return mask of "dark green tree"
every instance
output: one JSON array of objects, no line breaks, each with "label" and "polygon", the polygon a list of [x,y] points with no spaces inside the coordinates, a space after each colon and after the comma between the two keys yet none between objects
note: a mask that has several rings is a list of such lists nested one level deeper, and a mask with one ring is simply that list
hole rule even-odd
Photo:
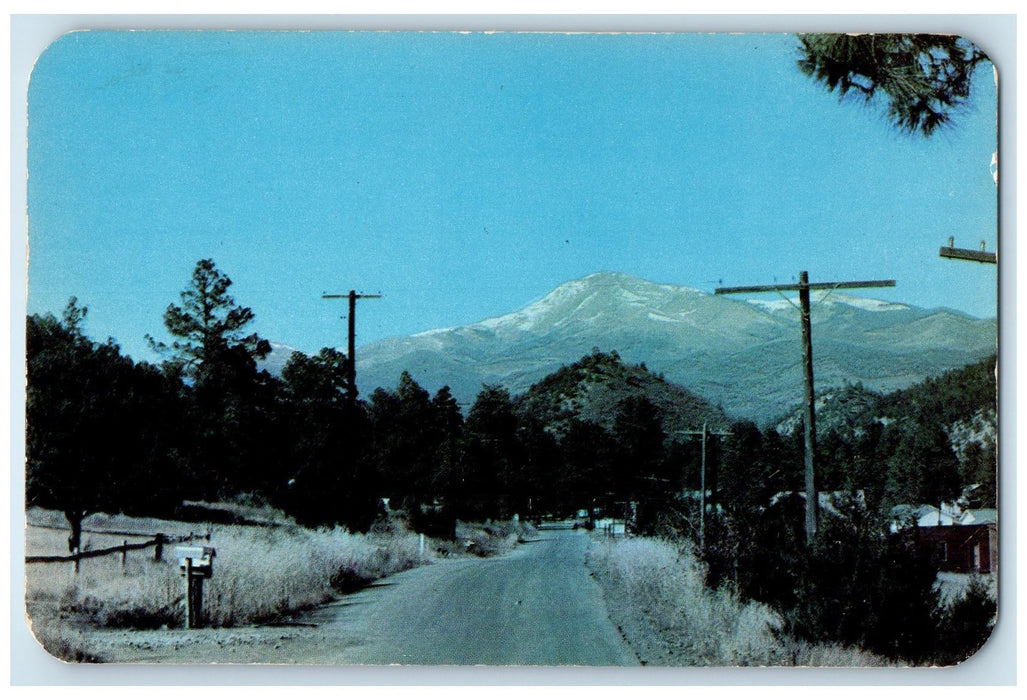
[{"label": "dark green tree", "polygon": [[731,428],[731,435],[724,439],[723,453],[720,467],[718,501],[725,510],[734,513],[742,513],[762,508],[769,504],[770,499],[780,482],[773,482],[770,478],[771,467],[765,463],[764,456],[763,435],[753,422],[745,421],[736,423]]},{"label": "dark green tree", "polygon": [[438,436],[435,458],[435,467],[432,477],[432,492],[448,504],[452,501],[453,494],[457,492],[463,479],[462,464],[464,419],[457,402],[447,385],[439,389],[431,400],[432,424]]},{"label": "dark green tree", "polygon": [[328,347],[321,349],[317,355],[309,356],[299,351],[293,352],[282,371],[282,377],[288,397],[294,406],[310,407],[325,411],[342,409],[345,404],[346,381],[349,363],[344,353]]},{"label": "dark green tree", "polygon": [[290,437],[287,463],[291,470],[278,476],[278,481],[271,486],[271,496],[302,523],[316,525],[341,523],[353,530],[366,530],[375,516],[379,487],[369,456],[368,436],[371,432],[364,404],[349,405],[346,394],[348,358],[333,348],[324,348],[313,357],[294,351],[282,371],[284,424]]},{"label": "dark green tree", "polygon": [[615,491],[617,462],[615,439],[608,430],[596,423],[572,419],[569,423],[560,444],[562,466],[554,475],[552,492],[549,496],[550,507],[554,513],[560,514],[572,508],[600,508],[608,511],[614,502],[624,498]]},{"label": "dark green tree", "polygon": [[256,362],[270,354],[270,344],[255,333],[246,334],[245,330],[255,317],[250,309],[237,304],[228,291],[232,282],[209,258],[196,263],[189,285],[181,294],[182,305],[170,304],[164,314],[164,326],[174,340],[170,345],[150,339],[152,348],[168,357],[166,368],[170,374],[182,373],[191,383],[193,451],[192,455],[194,487],[203,498],[225,497],[259,486],[260,478],[254,479],[254,475],[266,475],[280,456],[269,441],[276,433],[274,422],[275,381],[265,372],[258,372]]},{"label": "dark green tree", "polygon": [[987,440],[981,443],[971,442],[965,447],[962,465],[962,478],[965,485],[973,485],[977,486],[968,495],[971,507],[982,508],[995,508],[997,504],[997,469],[998,465],[996,450],[993,441]]},{"label": "dark green tree", "polygon": [[938,506],[942,501],[956,499],[961,493],[961,483],[958,460],[943,428],[934,423],[910,421],[903,425],[888,426],[898,433],[895,449],[888,460],[887,494],[891,504],[927,504]]},{"label": "dark green tree", "polygon": [[82,521],[88,514],[102,510],[132,513],[168,513],[181,498],[179,473],[181,439],[176,430],[182,414],[175,384],[150,365],[135,365],[111,339],[102,344],[91,341],[82,330],[87,311],[72,297],[60,321],[50,314],[30,316],[27,321],[27,403],[26,504],[62,510],[70,525],[69,550],[79,549]]},{"label": "dark green tree", "polygon": [[619,402],[613,425],[613,434],[617,442],[618,467],[614,476],[614,490],[623,498],[636,498],[664,492],[678,485],[670,485],[670,476],[666,471],[664,442],[666,437],[657,408],[645,396],[631,396]]},{"label": "dark green tree", "polygon": [[482,517],[508,516],[519,511],[515,496],[519,491],[524,463],[522,446],[518,436],[519,422],[508,390],[498,385],[486,385],[478,395],[468,414],[465,424],[466,449],[465,456],[465,489],[462,506],[467,516]]},{"label": "dark green tree", "polygon": [[[544,422],[533,416],[521,416],[518,437],[523,449],[524,462],[520,480],[517,484],[515,510],[529,519],[545,513],[546,503],[555,503],[556,480],[563,468],[559,443]],[[565,502],[556,512],[568,514],[586,506],[588,501],[581,499],[582,493],[573,493],[576,502],[570,505]]]},{"label": "dark green tree", "polygon": [[403,371],[394,393],[378,387],[372,394],[369,412],[373,434],[373,452],[384,493],[394,506],[416,511],[430,496],[435,466],[442,437],[438,431],[429,393],[418,384],[407,371]]},{"label": "dark green tree", "polygon": [[882,94],[887,102],[887,118],[901,131],[930,136],[940,127],[950,124],[953,114],[969,100],[973,72],[988,58],[977,46],[962,37],[930,34],[823,34],[812,33],[798,35],[802,57],[798,63],[801,71],[843,98],[852,95],[869,103]]},{"label": "dark green tree", "polygon": [[915,530],[891,537],[884,535],[884,524],[862,510],[854,510],[845,518],[823,518],[813,546],[801,553],[793,602],[785,611],[785,629],[792,635],[814,642],[832,642],[857,646],[893,659],[922,663],[931,659],[938,627],[935,622],[937,599],[933,588],[937,571],[924,547],[917,546]]},{"label": "dark green tree", "polygon": [[220,375],[237,360],[261,360],[271,352],[270,344],[255,334],[244,335],[244,328],[254,320],[253,310],[238,305],[228,291],[232,283],[231,279],[219,270],[212,259],[204,259],[197,262],[188,287],[181,293],[182,305],[170,304],[164,314],[164,326],[175,339],[169,346],[150,337],[151,346],[163,355],[171,354],[171,362],[184,367],[185,373],[199,384],[218,380]]}]

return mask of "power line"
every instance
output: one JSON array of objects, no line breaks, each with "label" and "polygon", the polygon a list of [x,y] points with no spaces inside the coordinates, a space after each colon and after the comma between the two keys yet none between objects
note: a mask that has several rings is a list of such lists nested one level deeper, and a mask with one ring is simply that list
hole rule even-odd
[{"label": "power line", "polygon": [[685,430],[677,431],[678,434],[695,435],[701,435],[702,439],[701,454],[700,485],[700,514],[699,537],[699,545],[700,553],[704,553],[705,510],[706,512],[706,450],[707,440],[710,435],[723,436],[729,436],[733,434],[728,431],[709,431],[705,420],[701,430]]}]

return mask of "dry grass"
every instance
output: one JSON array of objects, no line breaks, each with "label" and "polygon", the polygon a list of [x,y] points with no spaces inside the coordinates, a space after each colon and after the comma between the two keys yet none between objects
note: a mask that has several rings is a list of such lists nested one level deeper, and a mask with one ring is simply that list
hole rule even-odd
[{"label": "dry grass", "polygon": [[538,531],[529,523],[518,521],[487,521],[483,524],[463,522],[458,520],[455,527],[455,536],[458,544],[464,551],[481,557],[500,556],[510,552],[519,543],[536,536]]},{"label": "dry grass", "polygon": [[419,536],[408,531],[366,535],[357,535],[340,528],[311,531],[297,528],[285,532],[252,528],[231,527],[231,537],[224,537],[216,530],[217,556],[215,560],[216,574],[207,584],[205,593],[209,620],[214,625],[225,626],[276,619],[328,601],[340,592],[350,591],[377,579],[430,561],[432,548],[426,545],[424,555],[419,554]]},{"label": "dry grass", "polygon": [[782,638],[777,632],[781,622],[778,614],[765,605],[742,601],[730,590],[710,590],[705,585],[705,571],[696,557],[668,541],[648,538],[610,539],[596,537],[589,551],[589,566],[602,587],[613,617],[641,658],[648,663],[664,665],[706,666],[882,666],[880,659],[858,651],[826,646],[814,647]]},{"label": "dry grass", "polygon": [[[311,530],[295,527],[213,526],[210,545],[215,547],[214,576],[204,584],[204,613],[210,625],[231,626],[283,618],[326,601],[339,594],[389,574],[431,561],[432,545],[426,545],[424,555],[419,554],[419,536],[401,528],[367,535],[352,534],[342,528]],[[184,584],[171,546],[166,546],[163,561],[153,562],[153,549],[130,552],[123,569],[120,554],[83,560],[76,576],[70,563],[27,564],[26,569],[26,602],[34,630],[48,648],[61,645],[74,636],[70,629],[83,626],[151,628],[181,626],[184,618]],[[28,552],[54,554],[66,545],[66,531],[30,527],[28,535]],[[90,534],[97,548],[121,543],[124,537]],[[171,532],[189,531],[189,524],[178,523],[161,529]],[[48,647],[43,637],[54,640]]]},{"label": "dry grass", "polygon": [[[426,538],[422,554],[420,536],[410,531],[399,517],[367,534],[353,534],[342,528],[309,530],[281,518],[266,526],[208,525],[97,514],[86,519],[82,550],[99,549],[136,541],[147,541],[156,531],[172,535],[211,531],[210,545],[216,549],[213,577],[204,581],[204,616],[208,625],[224,627],[283,620],[393,573],[431,562],[446,545]],[[166,545],[162,561],[153,561],[154,549],[130,551],[123,568],[120,553],[81,561],[76,574],[71,563],[35,563],[26,565],[26,606],[34,635],[50,653],[65,660],[97,661],[84,650],[83,631],[93,628],[171,629],[184,625],[184,586],[172,545]],[[59,512],[32,510],[25,540],[27,554],[58,555],[67,553],[67,526]],[[483,525],[460,524],[481,555],[504,553],[515,545],[519,537],[530,536],[529,526],[507,523],[487,523]],[[102,531],[141,533],[136,537]]]},{"label": "dry grass", "polygon": [[[292,521],[265,510],[246,514],[249,519],[264,518],[268,525],[211,525],[101,514],[90,515],[84,523],[83,552],[148,540],[158,531],[172,536],[210,532],[210,545],[216,549],[212,577],[204,582],[204,615],[207,625],[224,627],[283,620],[388,575],[433,561],[449,544],[426,538],[422,554],[420,536],[410,531],[400,516],[366,534],[353,534],[342,528],[312,530],[299,527]],[[89,629],[104,628],[160,629],[182,627],[185,618],[184,585],[172,545],[164,546],[163,561],[155,561],[153,548],[130,551],[123,567],[120,553],[80,561],[78,573],[70,562],[26,564],[26,609],[33,634],[48,652],[60,659],[80,662],[103,661],[88,651],[85,639]],[[27,515],[26,553],[32,555],[66,555],[68,526],[60,513],[33,508]],[[462,524],[481,555],[506,553],[531,526],[505,523]],[[462,546],[452,553],[463,554]]]}]

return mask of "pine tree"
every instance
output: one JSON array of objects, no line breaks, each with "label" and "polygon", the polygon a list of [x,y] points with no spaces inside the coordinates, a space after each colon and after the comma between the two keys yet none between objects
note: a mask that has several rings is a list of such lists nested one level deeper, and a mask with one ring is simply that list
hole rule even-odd
[{"label": "pine tree", "polygon": [[184,367],[186,374],[200,383],[212,381],[230,365],[238,361],[262,359],[270,353],[270,344],[256,334],[244,335],[243,330],[254,318],[253,310],[238,305],[228,291],[232,283],[231,279],[220,271],[211,258],[197,261],[188,287],[181,293],[182,305],[170,304],[164,314],[164,324],[168,332],[177,339],[169,346],[149,338],[151,346],[160,353],[172,355],[172,363]]},{"label": "pine tree", "polygon": [[354,530],[366,530],[374,516],[377,482],[368,466],[367,445],[368,426],[363,403],[350,406],[346,395],[348,360],[345,355],[332,348],[323,348],[316,356],[308,356],[300,352],[294,352],[282,371],[284,411],[290,442],[288,461],[290,473],[282,478],[281,491],[272,495],[303,524],[342,524]]},{"label": "pine tree", "polygon": [[163,315],[165,328],[175,339],[170,346],[149,337],[152,348],[169,357],[165,367],[169,374],[182,374],[192,382],[194,452],[192,456],[194,488],[205,498],[225,497],[255,487],[253,476],[268,473],[275,456],[264,442],[274,434],[275,381],[266,373],[258,373],[256,362],[270,354],[270,344],[255,333],[247,335],[244,330],[253,320],[254,314],[249,308],[238,305],[228,291],[233,282],[209,258],[196,263],[189,284],[181,294],[182,305],[170,304]]},{"label": "pine tree", "polygon": [[852,95],[869,102],[882,93],[887,101],[887,118],[901,131],[931,136],[938,128],[950,124],[953,114],[969,100],[972,74],[988,58],[977,46],[959,36],[918,34],[801,34],[799,38],[802,57],[799,61],[800,70],[843,98]]}]

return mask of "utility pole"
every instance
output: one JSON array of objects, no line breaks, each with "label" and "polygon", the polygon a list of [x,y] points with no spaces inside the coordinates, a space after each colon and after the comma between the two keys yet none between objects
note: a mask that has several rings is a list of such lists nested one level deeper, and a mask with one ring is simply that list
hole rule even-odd
[{"label": "utility pole", "polygon": [[948,240],[948,245],[940,248],[939,252],[939,256],[945,258],[959,259],[986,263],[997,264],[997,254],[993,252],[987,252],[985,249],[985,242],[981,241],[979,250],[959,248],[954,248],[954,237],[950,236]]},{"label": "utility pole", "polygon": [[382,294],[359,294],[351,289],[347,295],[322,293],[322,299],[348,299],[349,304],[348,323],[348,337],[347,356],[349,365],[347,369],[347,402],[351,408],[354,404],[357,396],[356,379],[355,340],[355,320],[356,300],[381,298]]},{"label": "utility pole", "polygon": [[700,492],[700,513],[699,536],[699,545],[700,553],[705,552],[704,545],[705,517],[706,507],[706,451],[707,439],[709,435],[724,436],[729,436],[733,433],[726,431],[708,431],[707,423],[705,420],[701,430],[686,430],[678,431],[679,434],[696,435],[701,435],[702,442],[701,449]]},{"label": "utility pole", "polygon": [[800,271],[798,285],[776,285],[716,288],[714,294],[719,295],[730,294],[799,291],[802,338],[802,353],[804,381],[804,448],[806,505],[805,510],[805,526],[807,545],[811,544],[817,530],[818,494],[815,481],[814,454],[816,443],[813,369],[810,310],[810,291],[883,287],[895,287],[895,280],[881,280],[821,283],[809,284],[807,271]]}]

